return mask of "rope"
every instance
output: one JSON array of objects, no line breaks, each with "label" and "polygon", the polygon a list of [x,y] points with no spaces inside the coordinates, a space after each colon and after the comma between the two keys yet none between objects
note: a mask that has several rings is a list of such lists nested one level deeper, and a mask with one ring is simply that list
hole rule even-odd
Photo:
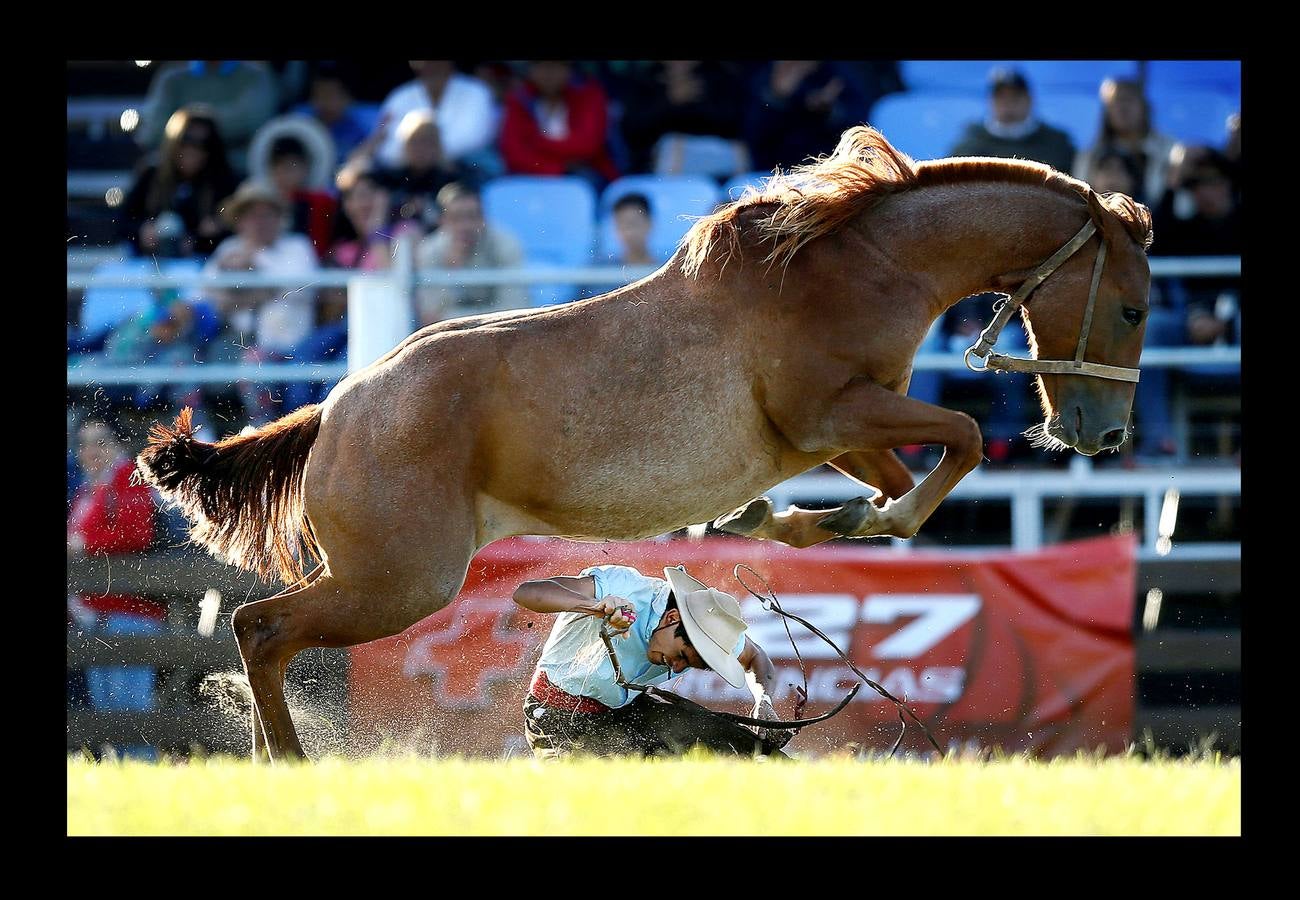
[{"label": "rope", "polygon": [[[889,753],[890,759],[895,755],[906,732],[907,724],[904,714],[911,718],[920,728],[933,748],[943,757],[944,753],[926,725],[900,700],[883,687],[866,676],[830,638],[819,629],[803,618],[785,611],[781,607],[779,601],[763,576],[744,563],[735,565],[733,575],[743,588],[758,600],[764,609],[775,612],[785,619],[792,619],[801,624],[830,645],[859,679],[896,706],[902,728]],[[740,574],[742,567],[760,580],[768,593],[767,597],[760,595],[746,584]],[[788,624],[785,631],[790,634]],[[797,646],[795,651],[798,658]],[[792,647],[794,642],[791,636]]]}]

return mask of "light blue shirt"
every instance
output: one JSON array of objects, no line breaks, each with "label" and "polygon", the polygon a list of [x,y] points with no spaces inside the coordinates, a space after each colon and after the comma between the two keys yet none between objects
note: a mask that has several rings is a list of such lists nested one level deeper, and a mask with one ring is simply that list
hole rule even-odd
[{"label": "light blue shirt", "polygon": [[[633,701],[640,692],[627,690],[616,683],[614,669],[600,635],[601,618],[581,613],[560,613],[543,648],[538,667],[554,687],[572,695],[592,698],[613,709]],[[610,595],[623,598],[631,604],[636,617],[625,637],[613,637],[612,642],[625,679],[630,682],[649,685],[661,684],[675,676],[670,668],[653,664],[648,660],[648,643],[666,610],[670,589],[667,580],[645,576],[630,566],[604,565],[585,568],[579,576],[592,576],[595,583],[595,598],[599,601]],[[745,636],[742,632],[732,655],[738,657],[744,646]]]}]

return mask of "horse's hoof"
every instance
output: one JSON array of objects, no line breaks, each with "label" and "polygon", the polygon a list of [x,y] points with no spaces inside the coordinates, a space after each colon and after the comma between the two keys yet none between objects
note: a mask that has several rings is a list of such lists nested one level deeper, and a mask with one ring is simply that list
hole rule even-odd
[{"label": "horse's hoof", "polygon": [[864,535],[868,524],[879,517],[879,511],[870,498],[860,497],[847,502],[838,509],[819,519],[816,524],[820,528],[847,537]]},{"label": "horse's hoof", "polygon": [[744,506],[714,520],[714,527],[722,531],[738,535],[749,535],[771,518],[773,511],[771,500],[765,496],[754,499]]}]

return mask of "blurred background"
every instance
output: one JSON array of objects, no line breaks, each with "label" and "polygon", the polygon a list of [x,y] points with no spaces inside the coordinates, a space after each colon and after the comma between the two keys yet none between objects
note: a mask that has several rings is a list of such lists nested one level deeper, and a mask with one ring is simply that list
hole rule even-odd
[{"label": "blurred background", "polygon": [[[273,590],[186,547],[184,523],[128,477],[149,425],[192,406],[202,437],[212,440],[320,400],[347,371],[365,366],[413,329],[457,315],[570,302],[648,275],[668,258],[691,222],[782,168],[831,151],[844,128],[866,121],[916,160],[954,155],[1030,158],[1147,204],[1154,216],[1151,306],[1131,438],[1118,452],[1092,458],[1035,450],[1021,434],[1041,417],[1030,377],[968,373],[960,357],[990,318],[993,294],[964,299],[936,322],[919,355],[910,395],[973,414],[984,430],[987,456],[911,542],[894,541],[892,550],[1033,551],[1097,534],[1133,534],[1137,550],[1132,598],[1134,740],[1173,749],[1239,746],[1241,368],[1241,64],[1231,60],[576,61],[128,61],[69,62],[67,69],[68,440],[68,748],[113,746],[140,755],[195,748],[245,750],[247,738],[196,715],[206,674],[239,666],[226,626],[233,606]],[[306,654],[291,666],[291,682],[309,686],[326,718],[347,706],[349,657],[341,652]],[[817,469],[772,490],[775,505],[833,506],[857,493],[844,476]],[[904,447],[899,454],[918,475],[938,461],[934,447]],[[1025,353],[1024,332],[1009,328],[998,349]]]}]

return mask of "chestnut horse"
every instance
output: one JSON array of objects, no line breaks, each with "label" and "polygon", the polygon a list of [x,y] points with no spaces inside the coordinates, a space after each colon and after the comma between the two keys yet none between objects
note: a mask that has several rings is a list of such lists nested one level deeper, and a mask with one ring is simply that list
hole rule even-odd
[{"label": "chestnut horse", "polygon": [[[328,398],[254,431],[207,444],[193,438],[187,409],[170,429],[158,424],[138,462],[141,474],[192,519],[191,537],[225,560],[292,585],[285,593],[236,608],[232,623],[254,698],[254,756],[298,757],[303,754],[282,692],[285,666],[303,648],[352,646],[399,633],[454,600],[476,550],[509,535],[553,535],[578,540],[637,540],[717,517],[725,529],[802,547],[840,536],[913,536],[947,494],[982,458],[982,433],[970,417],[907,397],[913,357],[935,318],[960,299],[986,289],[1016,294],[988,335],[1020,307],[1036,360],[1014,361],[974,348],[987,365],[1036,371],[1044,415],[1037,441],[1092,454],[1125,440],[1143,337],[1149,280],[1150,217],[1145,208],[1120,194],[1096,195],[1087,185],[1034,162],[955,158],[915,164],[870,127],[847,130],[832,155],[792,170],[695,223],[672,259],[652,275],[605,295],[567,305],[456,319],[421,329],[373,365],[340,381]],[[873,491],[835,511],[772,510],[760,492],[826,462]],[[910,444],[942,444],[940,463],[917,486],[891,449]]]}]

